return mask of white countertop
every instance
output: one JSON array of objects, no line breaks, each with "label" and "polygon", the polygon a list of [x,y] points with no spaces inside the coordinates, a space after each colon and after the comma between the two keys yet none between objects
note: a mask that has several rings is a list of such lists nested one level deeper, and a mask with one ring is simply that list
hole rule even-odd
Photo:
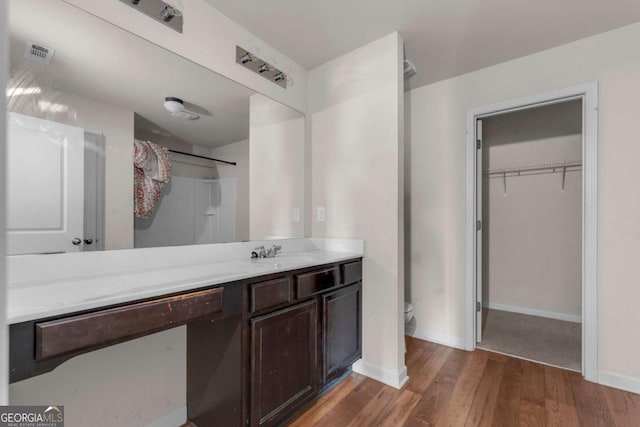
[{"label": "white countertop", "polygon": [[[263,275],[332,263],[363,256],[363,241],[330,239],[292,239],[281,241],[251,242],[214,245],[201,245],[186,247],[158,248],[71,254],[21,256],[8,258],[9,281],[8,292],[7,323],[11,324],[119,304]],[[283,246],[283,252],[274,258],[251,260],[249,255],[253,247],[261,245],[268,247],[275,243]]]}]

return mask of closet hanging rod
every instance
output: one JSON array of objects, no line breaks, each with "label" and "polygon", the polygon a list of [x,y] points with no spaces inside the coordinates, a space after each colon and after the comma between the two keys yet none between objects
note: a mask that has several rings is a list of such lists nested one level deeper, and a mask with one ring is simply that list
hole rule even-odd
[{"label": "closet hanging rod", "polygon": [[235,166],[237,163],[214,158],[194,154],[170,149],[169,151],[173,153],[189,156],[204,159],[210,160],[227,164]]},{"label": "closet hanging rod", "polygon": [[494,169],[488,169],[484,170],[484,175],[495,175],[514,174],[512,173],[518,174],[522,172],[527,172],[549,170],[554,171],[552,172],[566,170],[566,168],[581,167],[583,162],[577,161],[572,162],[554,163],[548,164],[544,164],[532,166],[514,167],[510,168]]}]

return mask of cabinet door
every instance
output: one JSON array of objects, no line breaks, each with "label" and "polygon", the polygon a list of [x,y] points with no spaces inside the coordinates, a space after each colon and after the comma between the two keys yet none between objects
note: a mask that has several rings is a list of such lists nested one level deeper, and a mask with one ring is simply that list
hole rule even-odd
[{"label": "cabinet door", "polygon": [[277,425],[315,393],[317,373],[317,306],[316,299],[263,316],[252,319],[251,340],[252,351],[251,370],[251,425],[256,426]]},{"label": "cabinet door", "polygon": [[322,295],[322,347],[323,361],[322,366],[323,382],[327,383],[341,375],[354,362],[361,357],[361,282],[342,289]]}]

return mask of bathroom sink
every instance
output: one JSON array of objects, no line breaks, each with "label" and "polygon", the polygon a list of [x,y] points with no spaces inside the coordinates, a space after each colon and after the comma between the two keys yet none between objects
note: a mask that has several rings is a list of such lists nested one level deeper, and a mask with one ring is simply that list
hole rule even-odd
[{"label": "bathroom sink", "polygon": [[270,258],[265,258],[253,259],[250,261],[254,264],[276,269],[283,268],[288,268],[298,266],[303,266],[309,264],[314,264],[322,260],[321,254],[295,253],[285,254],[278,254],[277,256]]}]

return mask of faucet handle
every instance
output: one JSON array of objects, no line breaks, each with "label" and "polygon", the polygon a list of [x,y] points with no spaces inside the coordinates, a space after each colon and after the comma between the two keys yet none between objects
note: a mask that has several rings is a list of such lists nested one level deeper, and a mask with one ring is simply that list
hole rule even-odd
[{"label": "faucet handle", "polygon": [[252,252],[252,256],[253,258],[253,253],[256,253],[257,256],[255,257],[260,258],[265,258],[267,254],[266,250],[265,250],[264,246],[261,246],[254,248],[254,252]]}]

